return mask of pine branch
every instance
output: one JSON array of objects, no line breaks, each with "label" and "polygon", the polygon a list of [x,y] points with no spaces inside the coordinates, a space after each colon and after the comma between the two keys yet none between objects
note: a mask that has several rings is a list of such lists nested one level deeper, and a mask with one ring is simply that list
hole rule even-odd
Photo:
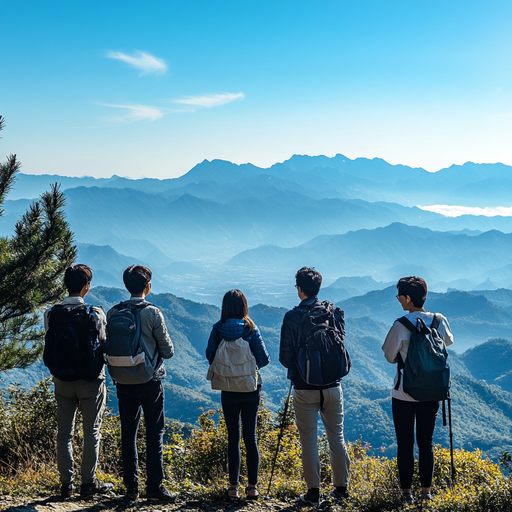
[{"label": "pine branch", "polygon": [[[59,300],[65,292],[62,279],[65,269],[74,263],[77,251],[73,243],[73,235],[66,220],[64,211],[65,197],[56,182],[38,200],[34,201],[16,224],[13,237],[0,238],[0,319],[0,371],[9,368],[23,368],[40,357],[44,332],[40,331],[37,312],[47,304]],[[11,155],[6,163],[0,165],[0,205],[2,204],[8,191],[13,185],[20,167],[15,155]],[[0,131],[3,127],[4,123],[0,115]]]}]

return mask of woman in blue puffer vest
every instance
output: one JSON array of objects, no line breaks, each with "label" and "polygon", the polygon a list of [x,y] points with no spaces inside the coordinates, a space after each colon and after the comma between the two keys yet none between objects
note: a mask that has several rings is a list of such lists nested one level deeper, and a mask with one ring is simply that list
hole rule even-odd
[{"label": "woman in blue puffer vest", "polygon": [[[240,419],[243,427],[243,438],[245,442],[248,473],[248,485],[246,489],[246,495],[248,499],[258,499],[257,487],[259,463],[259,455],[256,437],[256,425],[261,393],[261,381],[259,381],[255,391],[247,392],[221,391],[221,401],[228,434],[228,463],[230,487],[228,489],[228,496],[233,498],[238,497],[238,488],[240,457]],[[224,296],[222,304],[221,319],[213,326],[207,345],[206,356],[210,364],[214,361],[217,350],[222,340],[231,341],[241,338],[246,340],[259,368],[266,366],[269,362],[269,356],[258,328],[248,315],[248,304],[245,296],[238,288],[227,292]]]}]

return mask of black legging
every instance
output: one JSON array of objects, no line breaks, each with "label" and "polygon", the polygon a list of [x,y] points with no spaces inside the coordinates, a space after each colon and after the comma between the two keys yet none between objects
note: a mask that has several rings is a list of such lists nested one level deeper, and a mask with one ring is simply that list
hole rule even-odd
[{"label": "black legging", "polygon": [[392,398],[392,410],[398,448],[397,453],[397,459],[401,489],[411,489],[414,466],[414,424],[416,419],[416,438],[419,455],[419,471],[421,486],[426,488],[431,487],[434,467],[433,440],[433,434],[439,405],[437,401],[410,402]]},{"label": "black legging", "polygon": [[243,437],[246,450],[246,455],[248,474],[248,483],[251,485],[256,485],[258,480],[259,455],[256,437],[256,428],[257,416],[260,399],[260,389],[249,393],[222,391],[221,396],[221,401],[228,434],[228,458],[229,480],[232,485],[238,485],[240,460],[240,420],[241,418],[243,429]]}]

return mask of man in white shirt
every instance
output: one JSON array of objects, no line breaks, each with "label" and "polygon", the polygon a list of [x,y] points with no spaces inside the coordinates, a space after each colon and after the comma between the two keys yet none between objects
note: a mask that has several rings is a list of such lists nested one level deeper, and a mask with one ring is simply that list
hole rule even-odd
[{"label": "man in white shirt", "polygon": [[[422,499],[431,500],[431,485],[434,467],[433,442],[433,434],[439,406],[439,401],[417,401],[403,390],[403,379],[401,373],[397,371],[392,392],[392,411],[397,440],[397,459],[400,483],[405,500],[410,504],[415,502],[411,490],[414,467],[414,427],[416,422],[416,436],[419,454],[419,470],[422,489]],[[431,327],[434,320],[434,314],[423,309],[427,294],[427,285],[424,279],[414,276],[399,279],[397,286],[398,292],[396,296],[403,310],[409,312],[403,317],[415,326],[418,320],[423,321],[427,327]],[[396,320],[387,335],[382,349],[388,362],[393,364],[398,363],[400,358],[405,364],[410,343],[411,332],[400,320]],[[445,345],[449,347],[453,342],[453,338],[448,321],[443,315],[435,314],[439,322],[437,330]]]},{"label": "man in white shirt", "polygon": [[[78,264],[65,270],[64,283],[70,295],[61,302],[46,311],[44,316],[46,335],[44,362],[52,371],[58,411],[57,461],[61,484],[61,497],[68,498],[72,496],[74,490],[73,449],[73,434],[76,411],[79,406],[82,413],[84,438],[81,471],[81,485],[80,492],[82,496],[106,492],[113,488],[112,484],[100,482],[96,477],[96,472],[101,434],[100,430],[107,397],[102,351],[98,344],[104,343],[106,320],[103,310],[99,307],[87,307],[83,297],[89,292],[92,279],[92,270],[86,265]],[[72,354],[73,348],[82,344],[96,345],[95,350],[89,349],[90,359],[83,360],[83,352]],[[68,348],[70,358],[81,359],[82,366],[90,366],[77,370],[72,361],[65,361],[64,352],[68,356]]]}]

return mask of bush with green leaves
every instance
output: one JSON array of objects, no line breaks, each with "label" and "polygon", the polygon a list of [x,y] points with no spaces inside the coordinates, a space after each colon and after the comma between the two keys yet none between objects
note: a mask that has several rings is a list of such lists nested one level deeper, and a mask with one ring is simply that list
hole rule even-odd
[{"label": "bush with green leaves", "polygon": [[[27,495],[56,493],[59,485],[56,467],[55,441],[56,437],[56,406],[51,387],[51,382],[48,378],[29,391],[17,385],[4,389],[0,406],[0,494]],[[207,410],[201,414],[196,429],[185,428],[176,422],[167,423],[164,441],[164,463],[166,470],[166,485],[179,491],[181,496],[205,500],[217,500],[223,498],[228,484],[227,471],[227,432],[222,411]],[[512,510],[512,483],[499,464],[483,457],[480,451],[454,450],[454,462],[457,473],[456,483],[452,486],[450,453],[448,449],[435,447],[434,498],[427,510],[443,512],[503,512]],[[257,434],[260,452],[260,489],[264,494],[268,488],[272,463],[276,450],[281,422],[284,428],[270,493],[271,498],[294,501],[306,488],[302,474],[300,440],[293,421],[293,404],[285,419],[281,408],[276,416],[266,407],[261,407],[258,415]],[[396,459],[369,455],[370,445],[361,441],[347,444],[351,460],[349,491],[351,499],[343,505],[343,510],[355,512],[368,512],[408,510],[400,491]],[[118,490],[122,490],[121,469],[120,424],[118,416],[107,413],[103,419],[99,472],[101,479],[113,482]],[[327,508],[337,509],[338,505],[330,497],[332,475],[329,463],[329,447],[324,434],[319,440],[322,487]],[[79,481],[82,434],[79,414],[75,426],[74,448],[76,473],[75,480]],[[138,439],[140,474],[143,483],[145,472],[145,427],[141,420]],[[246,483],[245,448],[242,441],[241,484]],[[412,489],[417,495],[420,491],[420,483],[416,466]],[[504,469],[509,470],[511,456],[504,451],[501,462]]]}]

